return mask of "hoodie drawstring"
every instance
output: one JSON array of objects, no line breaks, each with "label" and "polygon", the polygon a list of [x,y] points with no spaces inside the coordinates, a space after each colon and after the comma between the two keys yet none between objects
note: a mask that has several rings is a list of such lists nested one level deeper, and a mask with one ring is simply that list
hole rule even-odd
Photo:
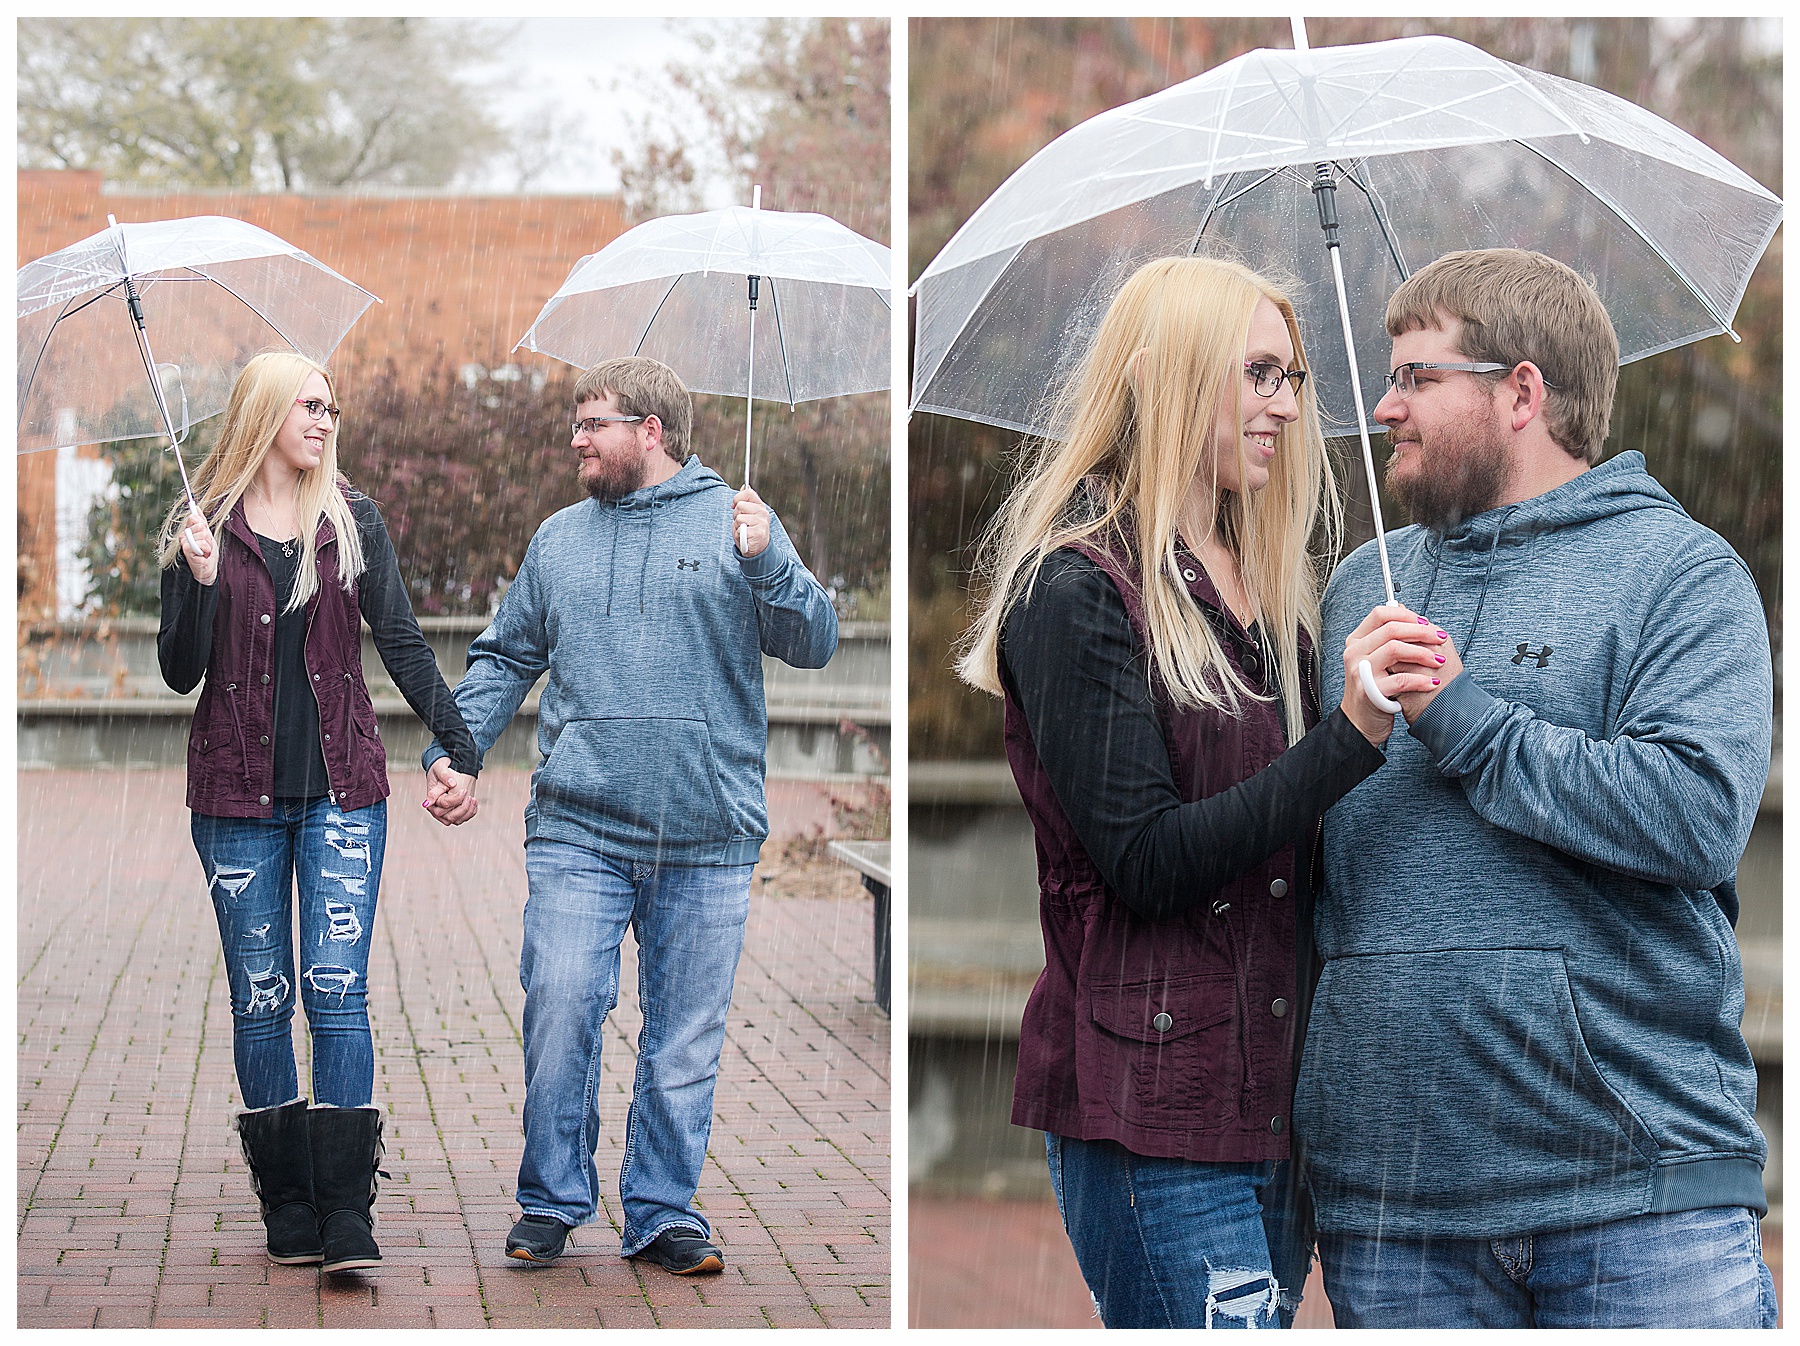
[{"label": "hoodie drawstring", "polygon": [[1516,505],[1513,510],[1509,510],[1496,524],[1487,555],[1487,561],[1478,595],[1477,606],[1461,651],[1464,657],[1472,645],[1490,583],[1499,541],[1505,525],[1516,510]]}]

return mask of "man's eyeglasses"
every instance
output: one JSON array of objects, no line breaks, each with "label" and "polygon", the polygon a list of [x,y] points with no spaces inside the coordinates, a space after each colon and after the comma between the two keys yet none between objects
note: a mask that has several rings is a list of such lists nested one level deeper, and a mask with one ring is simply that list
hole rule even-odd
[{"label": "man's eyeglasses", "polygon": [[[1410,397],[1415,391],[1417,385],[1414,375],[1416,370],[1462,372],[1482,374],[1508,372],[1518,366],[1491,362],[1475,363],[1436,362],[1414,361],[1401,364],[1385,376],[1387,385],[1397,391],[1402,398]],[[1557,386],[1544,378],[1544,387],[1555,390]]]},{"label": "man's eyeglasses", "polygon": [[1268,362],[1257,361],[1244,363],[1245,374],[1252,380],[1256,392],[1266,398],[1271,398],[1277,394],[1284,380],[1291,382],[1296,397],[1308,376],[1305,370],[1285,370],[1279,365]]},{"label": "man's eyeglasses", "polygon": [[295,403],[315,422],[329,416],[335,426],[342,414],[340,408],[315,398],[296,399]]},{"label": "man's eyeglasses", "polygon": [[577,436],[583,435],[594,436],[604,425],[612,423],[633,423],[645,420],[644,416],[599,416],[588,418],[572,423],[572,435]]}]

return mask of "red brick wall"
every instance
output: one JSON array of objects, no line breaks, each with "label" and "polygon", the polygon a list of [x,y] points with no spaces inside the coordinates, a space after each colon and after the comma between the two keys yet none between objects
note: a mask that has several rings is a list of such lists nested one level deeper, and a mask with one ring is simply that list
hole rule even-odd
[{"label": "red brick wall", "polygon": [[[454,363],[500,363],[580,257],[598,250],[625,229],[619,202],[611,197],[535,196],[452,196],[427,193],[281,195],[231,191],[107,194],[96,172],[21,171],[18,175],[18,265],[103,230],[109,211],[125,224],[209,214],[238,217],[286,239],[381,298],[351,331],[331,362],[343,397],[350,402],[365,370],[392,357],[402,368],[425,368],[439,355]],[[54,608],[54,454],[36,453],[19,459],[21,618]],[[549,362],[547,357],[521,351],[519,363]]]}]

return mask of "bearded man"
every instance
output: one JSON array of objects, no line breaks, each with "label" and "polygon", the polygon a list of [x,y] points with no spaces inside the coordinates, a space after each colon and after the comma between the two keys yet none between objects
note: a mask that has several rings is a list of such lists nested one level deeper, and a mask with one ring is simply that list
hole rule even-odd
[{"label": "bearded man", "polygon": [[[1772,682],[1768,630],[1751,574],[1726,541],[1691,519],[1630,451],[1601,461],[1617,376],[1617,336],[1593,287],[1562,264],[1534,252],[1494,250],[1447,254],[1405,281],[1388,305],[1392,385],[1373,413],[1393,437],[1387,484],[1417,522],[1388,538],[1400,603],[1449,635],[1439,687],[1400,697],[1408,732],[1389,738],[1386,764],[1327,814],[1316,934],[1323,967],[1312,1003],[1293,1117],[1317,1206],[1326,1289],[1339,1327],[1774,1327],[1776,1297],[1759,1249],[1766,1143],[1753,1120],[1757,1076],[1743,1036],[1735,874],[1764,790],[1770,761]],[[1323,601],[1323,649],[1335,648],[1385,595],[1373,541],[1339,568]],[[1342,671],[1327,657],[1325,704],[1342,694]]]},{"label": "bearded man", "polygon": [[[835,651],[838,629],[832,603],[796,553],[778,519],[748,486],[736,492],[688,450],[692,398],[676,373],[656,360],[630,356],[595,366],[577,380],[571,445],[588,498],[541,524],[491,624],[473,643],[455,698],[481,753],[491,748],[540,676],[549,675],[538,708],[539,760],[525,814],[528,895],[523,918],[524,1149],[516,1193],[521,1212],[505,1252],[519,1263],[548,1263],[562,1254],[569,1231],[601,1213],[597,1166],[602,1027],[619,994],[620,946],[629,925],[638,941],[641,1027],[621,1173],[622,1255],[654,1262],[681,1276],[720,1272],[724,1257],[694,1200],[710,1134],[714,1089],[759,846],[766,837],[764,653],[798,667],[821,668]],[[458,823],[474,803],[434,742],[423,758],[434,779],[429,805],[441,822]]]}]

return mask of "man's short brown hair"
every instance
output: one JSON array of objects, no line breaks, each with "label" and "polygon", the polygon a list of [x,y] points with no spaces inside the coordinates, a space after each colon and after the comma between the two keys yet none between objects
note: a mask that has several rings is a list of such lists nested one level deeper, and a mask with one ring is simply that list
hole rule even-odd
[{"label": "man's short brown hair", "polygon": [[691,394],[681,379],[667,365],[648,357],[619,357],[587,369],[577,381],[573,395],[574,404],[611,396],[622,414],[630,416],[656,416],[662,427],[662,446],[669,457],[678,464],[686,463],[692,419]]},{"label": "man's short brown hair", "polygon": [[1457,251],[1440,257],[1407,279],[1389,300],[1385,325],[1390,336],[1443,325],[1441,314],[1461,320],[1460,350],[1470,362],[1506,364],[1509,368],[1527,360],[1537,365],[1548,385],[1543,414],[1552,439],[1568,453],[1591,464],[1600,461],[1613,403],[1619,366],[1617,335],[1592,283],[1561,262],[1539,253],[1515,249]]}]

